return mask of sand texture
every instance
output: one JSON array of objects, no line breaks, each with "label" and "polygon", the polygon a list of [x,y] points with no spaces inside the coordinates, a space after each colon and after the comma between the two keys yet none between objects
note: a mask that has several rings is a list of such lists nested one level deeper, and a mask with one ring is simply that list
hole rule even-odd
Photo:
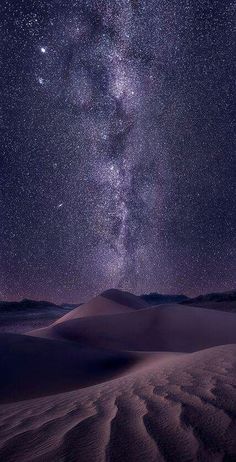
[{"label": "sand texture", "polygon": [[116,291],[109,291],[83,306],[76,308],[48,327],[24,335],[8,333],[0,335],[1,358],[0,363],[0,462],[147,462],[176,461],[231,462],[236,461],[236,317],[234,313],[184,305],[165,305],[154,308],[135,301],[136,297]]}]

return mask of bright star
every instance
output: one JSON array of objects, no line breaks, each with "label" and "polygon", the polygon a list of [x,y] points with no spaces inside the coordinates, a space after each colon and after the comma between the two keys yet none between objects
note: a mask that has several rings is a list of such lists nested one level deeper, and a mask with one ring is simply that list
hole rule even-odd
[{"label": "bright star", "polygon": [[41,47],[40,50],[42,53],[46,53],[46,48],[45,47]]}]

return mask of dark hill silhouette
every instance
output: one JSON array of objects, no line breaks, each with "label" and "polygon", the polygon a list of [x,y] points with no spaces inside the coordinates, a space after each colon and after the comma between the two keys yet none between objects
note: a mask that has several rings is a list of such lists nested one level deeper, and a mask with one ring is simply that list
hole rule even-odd
[{"label": "dark hill silhouette", "polygon": [[189,298],[188,297],[182,294],[178,295],[162,294],[154,292],[153,293],[145,294],[139,296],[150,305],[156,305],[170,303],[180,303],[184,301],[188,302]]},{"label": "dark hill silhouette", "polygon": [[236,312],[236,290],[231,291],[218,293],[212,293],[199,296],[182,302],[184,304],[192,305],[204,308],[224,311],[231,312]]},{"label": "dark hill silhouette", "polygon": [[1,301],[0,304],[0,310],[14,311],[17,310],[35,310],[53,308],[59,308],[61,307],[51,302],[45,301],[40,301],[28,299],[23,299],[20,301],[12,301],[14,302],[8,301]]}]

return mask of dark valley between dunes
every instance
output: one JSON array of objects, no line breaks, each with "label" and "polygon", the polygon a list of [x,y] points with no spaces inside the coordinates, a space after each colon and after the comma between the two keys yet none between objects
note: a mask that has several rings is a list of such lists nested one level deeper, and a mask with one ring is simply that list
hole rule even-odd
[{"label": "dark valley between dunes", "polygon": [[[200,303],[190,299],[176,303],[164,303],[152,306],[144,299],[126,292],[112,289],[77,307],[57,307],[52,304],[25,301],[8,306],[8,332],[1,333],[0,388],[0,460],[6,462],[38,462],[129,461],[235,461],[236,455],[236,321],[234,292],[200,297]],[[20,327],[20,317],[26,318],[26,310],[31,323],[29,330],[25,332],[25,323]],[[50,309],[54,320],[48,321]],[[38,324],[39,311],[41,317],[40,328]],[[213,301],[220,309],[212,308]]]}]

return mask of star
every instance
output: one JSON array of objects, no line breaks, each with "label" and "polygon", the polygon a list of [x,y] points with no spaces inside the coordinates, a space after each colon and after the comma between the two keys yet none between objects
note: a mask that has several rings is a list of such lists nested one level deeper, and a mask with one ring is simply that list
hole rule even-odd
[{"label": "star", "polygon": [[[234,212],[235,183],[235,140],[233,113],[234,67],[232,49],[234,29],[232,0],[211,3],[211,7],[205,9],[204,2],[139,1],[123,0],[28,1],[12,2],[8,0],[3,10],[4,27],[1,35],[7,52],[1,55],[3,108],[0,114],[2,141],[4,148],[3,189],[0,200],[4,226],[0,226],[1,258],[3,265],[0,277],[0,287],[9,299],[20,294],[40,297],[49,294],[52,299],[71,298],[75,301],[114,286],[140,293],[159,291],[196,293],[231,288],[235,278],[235,216]],[[57,275],[51,270],[57,267]]]}]

